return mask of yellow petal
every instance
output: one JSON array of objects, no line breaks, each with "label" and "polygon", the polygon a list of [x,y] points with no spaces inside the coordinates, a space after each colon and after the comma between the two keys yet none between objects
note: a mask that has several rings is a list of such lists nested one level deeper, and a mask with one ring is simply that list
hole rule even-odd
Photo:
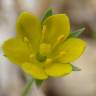
[{"label": "yellow petal", "polygon": [[48,65],[45,69],[45,71],[49,76],[58,77],[63,76],[70,73],[71,71],[72,73],[72,66],[69,64],[61,64],[55,63],[57,64],[53,64],[49,66]]},{"label": "yellow petal", "polygon": [[47,76],[42,68],[35,64],[28,63],[24,63],[22,66],[22,68],[24,71],[25,72],[28,74],[32,75],[35,79],[42,79],[40,80],[46,79],[49,77]]},{"label": "yellow petal", "polygon": [[61,51],[61,54],[64,50],[65,54],[60,57],[59,60],[63,63],[68,63],[73,61],[79,57],[83,52],[86,46],[86,44],[83,40],[75,38],[69,38],[69,39],[65,41],[63,45],[59,47],[57,52],[60,53]]},{"label": "yellow petal", "polygon": [[45,39],[44,37],[45,40],[44,41],[48,43],[51,43],[53,45],[60,37],[64,37],[61,39],[65,40],[68,36],[70,32],[70,27],[69,18],[64,14],[58,14],[50,16],[48,19],[47,18],[43,24],[44,24],[45,27],[46,25],[45,29],[46,27],[45,34]]},{"label": "yellow petal", "polygon": [[6,41],[5,42],[3,46],[4,55],[10,60],[12,60],[10,61],[16,64],[21,64],[25,62],[26,61],[27,62],[29,58],[29,55],[31,51],[30,48],[25,44],[27,43],[25,43],[19,39],[13,38],[15,39],[10,39]]},{"label": "yellow petal", "polygon": [[18,38],[19,37],[23,39],[24,39],[25,36],[29,41],[30,41],[32,45],[34,50],[36,51],[38,49],[40,42],[41,34],[41,30],[40,21],[34,16],[30,13],[26,12],[23,12],[19,17],[17,21],[16,28]]}]

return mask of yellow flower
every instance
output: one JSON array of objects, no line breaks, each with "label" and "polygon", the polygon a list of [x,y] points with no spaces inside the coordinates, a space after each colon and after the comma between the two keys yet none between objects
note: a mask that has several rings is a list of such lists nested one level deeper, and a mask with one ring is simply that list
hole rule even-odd
[{"label": "yellow flower", "polygon": [[46,79],[49,77],[47,76],[58,77],[63,76],[72,72],[72,67],[70,63],[71,62],[78,58],[82,53],[84,51],[85,45],[86,45],[84,41],[80,39],[71,37],[69,39],[68,37],[70,33],[70,23],[68,17],[64,14],[59,14],[53,15],[49,17],[41,24],[41,22],[34,16],[30,13],[25,12],[21,14],[17,21],[16,28],[16,37],[13,38],[8,40],[4,43],[3,48],[4,53],[12,63],[16,64],[22,68],[26,73],[31,75],[36,79],[42,79],[40,80]]}]

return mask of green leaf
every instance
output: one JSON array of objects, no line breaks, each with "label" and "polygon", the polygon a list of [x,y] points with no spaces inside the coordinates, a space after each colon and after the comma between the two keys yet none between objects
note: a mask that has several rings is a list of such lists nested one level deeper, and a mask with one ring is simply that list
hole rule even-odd
[{"label": "green leaf", "polygon": [[78,37],[84,32],[85,28],[82,28],[77,30],[73,32],[72,31],[69,37]]},{"label": "green leaf", "polygon": [[53,12],[52,13],[52,8],[49,8],[45,13],[43,16],[41,23],[42,22],[43,23],[45,19],[46,19],[50,16],[52,16]]},{"label": "green leaf", "polygon": [[81,71],[81,69],[71,64],[72,66],[72,71]]},{"label": "green leaf", "polygon": [[39,86],[43,83],[43,80],[41,80],[35,79],[36,85]]}]

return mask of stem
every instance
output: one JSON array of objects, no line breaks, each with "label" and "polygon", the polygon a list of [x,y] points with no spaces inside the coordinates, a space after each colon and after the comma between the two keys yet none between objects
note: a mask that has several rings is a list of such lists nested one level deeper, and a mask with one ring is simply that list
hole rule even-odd
[{"label": "stem", "polygon": [[28,81],[23,91],[21,96],[27,96],[32,86],[34,80],[32,78],[29,80]]}]

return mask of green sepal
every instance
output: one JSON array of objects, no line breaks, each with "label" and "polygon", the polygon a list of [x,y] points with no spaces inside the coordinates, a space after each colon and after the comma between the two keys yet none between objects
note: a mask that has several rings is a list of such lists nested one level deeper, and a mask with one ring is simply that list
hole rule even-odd
[{"label": "green sepal", "polygon": [[52,13],[52,8],[49,8],[45,13],[42,18],[41,21],[42,24],[46,18],[47,19],[49,16],[52,16],[53,12]]},{"label": "green sepal", "polygon": [[72,71],[81,71],[81,69],[77,67],[72,64],[71,63],[72,67]]},{"label": "green sepal", "polygon": [[82,28],[77,30],[73,32],[72,31],[69,37],[78,37],[84,32],[85,28]]},{"label": "green sepal", "polygon": [[35,79],[35,82],[38,87],[42,85],[40,84],[42,84],[44,80],[41,80]]}]

